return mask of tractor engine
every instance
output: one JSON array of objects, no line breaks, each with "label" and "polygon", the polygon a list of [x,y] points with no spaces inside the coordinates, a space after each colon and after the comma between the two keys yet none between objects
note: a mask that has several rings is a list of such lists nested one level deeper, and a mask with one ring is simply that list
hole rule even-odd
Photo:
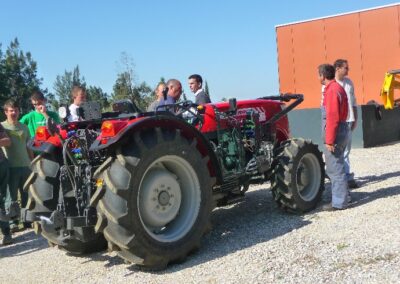
[{"label": "tractor engine", "polygon": [[105,155],[99,152],[89,151],[89,147],[93,143],[100,133],[94,130],[86,129],[69,130],[65,145],[70,151],[63,151],[63,159],[64,163],[60,169],[60,198],[57,210],[66,216],[70,215],[75,216],[87,216],[88,204],[96,186],[92,178],[95,170],[104,160]]},{"label": "tractor engine", "polygon": [[251,176],[258,175],[262,174],[270,169],[273,158],[273,142],[269,139],[264,138],[271,138],[270,131],[262,131],[263,125],[265,130],[269,130],[264,124],[260,124],[259,119],[259,113],[251,109],[246,112],[246,116],[242,124],[242,138],[243,146],[246,152],[246,174]]}]

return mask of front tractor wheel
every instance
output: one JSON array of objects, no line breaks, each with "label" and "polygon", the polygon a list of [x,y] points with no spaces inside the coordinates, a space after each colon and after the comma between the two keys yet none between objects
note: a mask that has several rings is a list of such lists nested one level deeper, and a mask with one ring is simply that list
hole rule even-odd
[{"label": "front tractor wheel", "polygon": [[292,139],[284,142],[277,150],[275,159],[277,160],[273,173],[271,181],[272,192],[275,200],[280,207],[299,213],[306,212],[314,209],[321,198],[322,193],[324,189],[324,164],[322,158],[322,154],[318,149],[317,145],[308,140],[300,139]]},{"label": "front tractor wheel", "polygon": [[185,258],[187,254],[199,246],[200,240],[208,225],[212,202],[211,193],[211,181],[207,167],[208,157],[202,157],[198,150],[194,141],[190,141],[180,135],[179,131],[166,131],[157,128],[136,133],[134,138],[118,150],[115,158],[99,174],[100,178],[104,180],[105,190],[104,195],[97,204],[98,219],[97,228],[103,231],[111,249],[117,250],[119,255],[126,260],[146,268],[155,270],[164,268],[168,263]]}]

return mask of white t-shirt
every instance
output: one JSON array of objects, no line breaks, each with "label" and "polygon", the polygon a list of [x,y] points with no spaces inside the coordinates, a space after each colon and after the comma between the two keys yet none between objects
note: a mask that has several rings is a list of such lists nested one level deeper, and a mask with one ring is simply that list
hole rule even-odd
[{"label": "white t-shirt", "polygon": [[[346,93],[348,101],[348,116],[346,121],[349,122],[354,122],[355,120],[353,107],[357,107],[356,96],[355,98],[354,90],[354,86],[352,82],[349,78],[345,77],[342,81],[336,80],[344,89]],[[321,101],[321,105],[322,107],[324,96],[324,91],[325,87],[323,84],[321,89],[322,93]]]},{"label": "white t-shirt", "polygon": [[349,122],[354,122],[355,120],[353,107],[357,107],[356,96],[355,98],[354,90],[354,86],[352,82],[349,78],[345,77],[344,76],[343,81],[341,81],[337,80],[338,83],[343,87],[346,92],[348,100],[348,107],[349,105],[348,112],[348,117],[346,121]]},{"label": "white t-shirt", "polygon": [[80,120],[78,115],[77,110],[80,107],[74,104],[72,104],[69,106],[70,116],[69,115],[68,120],[69,122],[78,121]]}]

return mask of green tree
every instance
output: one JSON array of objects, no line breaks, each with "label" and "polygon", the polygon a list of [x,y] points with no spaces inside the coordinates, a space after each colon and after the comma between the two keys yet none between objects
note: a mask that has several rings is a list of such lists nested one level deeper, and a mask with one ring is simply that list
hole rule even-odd
[{"label": "green tree", "polygon": [[79,65],[78,65],[74,68],[72,76],[72,82],[73,86],[81,86],[86,88],[86,84],[85,79],[83,76],[81,78],[79,67]]},{"label": "green tree", "polygon": [[163,83],[166,84],[165,78],[164,77],[160,77],[160,79],[158,83],[154,87],[150,95],[150,98],[151,96],[152,100],[155,100],[156,98],[156,93],[155,95],[156,88],[159,84]]},{"label": "green tree", "polygon": [[205,79],[204,90],[205,94],[208,95],[209,98],[210,96],[209,90],[208,83]]},{"label": "green tree", "polygon": [[86,89],[87,93],[87,100],[90,101],[96,101],[100,103],[103,110],[107,109],[108,108],[110,104],[109,100],[109,96],[99,87],[94,86],[90,86]]},{"label": "green tree", "polygon": [[135,103],[141,110],[145,110],[154,98],[151,96],[152,90],[145,82],[137,83],[133,60],[127,53],[123,52],[121,55],[120,62],[119,61],[121,71],[117,74],[117,78],[115,83],[113,87],[113,94],[112,99],[115,100],[125,99],[129,99]]},{"label": "green tree", "polygon": [[50,103],[55,107],[59,104],[69,104],[71,101],[71,91],[74,86],[81,86],[86,87],[85,78],[80,74],[79,65],[78,65],[72,70],[74,71],[69,71],[65,70],[63,75],[57,75],[56,80],[53,86],[55,93]]},{"label": "green tree", "polygon": [[[4,57],[2,49],[2,45],[0,42],[0,102],[2,106],[3,104],[3,103],[6,99],[8,93],[6,85],[6,77],[5,70]],[[0,108],[1,110],[1,105]]]},{"label": "green tree", "polygon": [[60,106],[60,105],[54,94],[54,93],[49,92],[47,95],[47,101],[53,111],[57,111]]},{"label": "green tree", "polygon": [[4,54],[0,46],[0,106],[3,102],[11,97],[21,103],[22,114],[28,112],[31,108],[31,106],[29,98],[34,90],[40,90],[45,94],[47,93],[47,90],[41,90],[40,85],[42,84],[42,79],[37,77],[37,63],[34,61],[30,52],[23,52],[20,48],[19,40],[16,37],[7,48]]},{"label": "green tree", "polygon": [[152,100],[151,93],[151,89],[144,81],[139,85],[134,85],[128,72],[118,74],[116,82],[113,87],[113,91],[114,93],[112,98],[115,102],[115,100],[128,99],[134,102],[141,110],[145,110]]}]

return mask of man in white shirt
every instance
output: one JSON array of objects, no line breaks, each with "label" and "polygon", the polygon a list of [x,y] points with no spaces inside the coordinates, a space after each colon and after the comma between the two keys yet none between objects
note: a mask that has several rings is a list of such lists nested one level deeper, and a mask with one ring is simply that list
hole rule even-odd
[{"label": "man in white shirt", "polygon": [[357,188],[358,186],[354,178],[354,173],[351,172],[350,167],[350,162],[349,157],[351,149],[352,135],[352,131],[356,128],[358,119],[357,106],[356,98],[354,92],[354,86],[351,80],[347,77],[349,69],[349,65],[347,60],[343,59],[338,59],[334,62],[335,72],[335,79],[345,90],[347,95],[348,101],[348,115],[347,122],[350,130],[349,135],[349,141],[344,152],[345,164],[345,170],[349,188]]},{"label": "man in white shirt", "polygon": [[84,87],[78,86],[74,86],[71,93],[73,101],[73,103],[69,106],[70,116],[68,117],[68,121],[70,122],[75,121],[79,121],[80,119],[79,114],[78,116],[77,109],[79,108],[82,103],[86,101],[86,91]]},{"label": "man in white shirt", "polygon": [[195,103],[199,105],[200,105],[212,102],[211,101],[208,95],[209,94],[206,94],[202,88],[202,85],[203,81],[201,76],[197,74],[194,74],[190,76],[189,75],[188,82],[190,90],[194,93],[195,97]]}]

